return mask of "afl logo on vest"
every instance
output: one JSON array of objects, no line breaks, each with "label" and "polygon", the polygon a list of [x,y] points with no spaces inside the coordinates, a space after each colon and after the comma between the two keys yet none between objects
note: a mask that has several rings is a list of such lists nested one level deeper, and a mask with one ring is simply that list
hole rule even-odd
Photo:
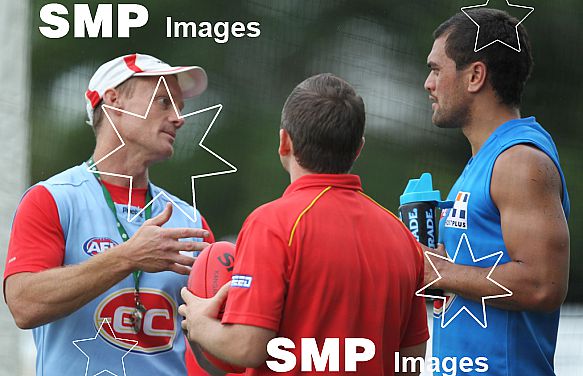
[{"label": "afl logo on vest", "polygon": [[170,296],[163,291],[149,288],[140,289],[140,301],[147,309],[144,315],[139,332],[135,333],[131,320],[131,316],[134,309],[134,288],[125,288],[109,295],[97,307],[94,317],[94,324],[97,331],[104,319],[108,319],[112,326],[104,325],[99,335],[109,343],[121,349],[128,350],[134,345],[127,340],[138,341],[132,352],[148,354],[156,354],[172,349],[176,333],[176,327],[175,318],[177,310],[177,304]]},{"label": "afl logo on vest", "polygon": [[103,237],[93,237],[84,242],[83,247],[82,245],[83,250],[87,255],[92,256],[105,252],[108,248],[109,249],[119,244],[111,238]]}]

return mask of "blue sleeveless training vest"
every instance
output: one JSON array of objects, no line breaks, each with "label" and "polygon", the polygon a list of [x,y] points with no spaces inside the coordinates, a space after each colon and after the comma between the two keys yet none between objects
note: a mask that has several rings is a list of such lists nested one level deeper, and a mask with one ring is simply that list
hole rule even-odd
[{"label": "blue sleeveless training vest", "polygon": [[[144,375],[185,375],[185,339],[180,326],[182,318],[178,316],[178,306],[183,303],[180,294],[180,289],[187,284],[188,277],[171,272],[143,273],[140,279],[141,302],[148,308],[138,335],[132,331],[129,319],[134,306],[134,284],[132,274],[80,309],[66,317],[34,329],[33,334],[37,350],[37,376],[85,375],[93,375],[105,370],[121,376]],[[87,171],[87,165],[83,164],[65,171],[39,184],[47,188],[55,199],[66,244],[64,265],[80,264],[111,247],[122,243],[113,215],[104,198],[101,186],[93,174]],[[152,203],[152,217],[162,212],[169,198],[193,218],[194,211],[191,206],[150,183],[152,197],[164,193]],[[127,221],[127,205],[116,204],[117,217],[131,237],[144,221],[144,213],[131,222]],[[174,206],[172,215],[165,227],[186,227],[201,228],[201,221],[199,213],[196,224]],[[130,211],[132,217],[140,210],[133,206]],[[127,340],[139,341],[137,345],[128,353],[134,343]]]},{"label": "blue sleeveless training vest", "polygon": [[[506,311],[486,305],[486,320],[483,320],[482,304],[451,294],[444,305],[437,301],[434,308],[433,355],[442,360],[447,357],[456,357],[458,361],[463,357],[487,357],[488,372],[472,372],[464,374],[496,376],[539,376],[554,375],[553,360],[556,343],[559,318],[559,310],[551,313],[524,311]],[[517,144],[526,144],[534,146],[546,153],[553,161],[560,174],[563,187],[563,210],[568,218],[570,205],[564,177],[560,167],[558,153],[550,135],[537,123],[534,117],[508,121],[497,128],[474,157],[470,159],[448,195],[448,200],[454,201],[454,207],[442,212],[440,223],[440,239],[451,258],[457,253],[454,263],[491,269],[499,257],[485,257],[502,250],[499,265],[510,261],[502,236],[500,214],[490,195],[490,182],[495,161],[502,152]],[[484,328],[464,310],[453,318],[465,306],[487,328]],[[442,322],[447,325],[442,329]]]}]

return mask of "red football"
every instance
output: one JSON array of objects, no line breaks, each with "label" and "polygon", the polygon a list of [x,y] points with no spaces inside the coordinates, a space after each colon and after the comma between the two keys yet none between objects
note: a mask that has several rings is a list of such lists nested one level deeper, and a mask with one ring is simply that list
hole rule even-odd
[{"label": "red football", "polygon": [[[235,244],[222,241],[213,243],[202,251],[199,255],[192,268],[188,281],[188,289],[195,295],[204,298],[209,298],[215,295],[222,286],[231,280],[234,262]],[[228,364],[218,359],[207,353],[204,353],[205,357],[216,367],[230,373],[241,373],[245,372],[245,368],[240,367]],[[224,305],[219,312],[218,318],[221,319],[224,311]]]}]

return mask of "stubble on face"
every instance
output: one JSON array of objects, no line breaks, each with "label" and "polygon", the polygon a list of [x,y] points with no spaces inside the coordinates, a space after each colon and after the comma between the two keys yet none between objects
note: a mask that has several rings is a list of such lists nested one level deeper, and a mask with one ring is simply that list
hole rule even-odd
[{"label": "stubble on face", "polygon": [[441,103],[434,112],[432,118],[432,123],[439,128],[454,129],[460,129],[465,127],[470,122],[471,116],[470,104],[468,99],[463,94],[463,86],[456,84],[457,87],[451,91],[448,98],[442,98]]},{"label": "stubble on face", "polygon": [[429,91],[430,98],[435,102],[433,106],[432,123],[439,128],[462,128],[469,123],[471,117],[470,104],[470,98],[466,95],[462,72],[457,70],[455,61],[448,57],[446,51],[447,36],[443,36],[435,40],[431,51],[428,57],[428,65],[431,70],[424,87]]}]

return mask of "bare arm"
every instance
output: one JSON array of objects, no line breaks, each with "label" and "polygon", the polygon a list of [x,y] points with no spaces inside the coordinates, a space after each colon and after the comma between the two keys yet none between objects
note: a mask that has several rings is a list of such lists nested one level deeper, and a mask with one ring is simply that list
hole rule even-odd
[{"label": "bare arm", "polygon": [[191,294],[186,288],[182,289],[181,294],[186,304],[179,306],[179,313],[186,317],[182,324],[182,328],[187,331],[187,337],[193,346],[199,344],[202,348],[218,358],[230,364],[248,368],[255,368],[261,366],[268,359],[267,348],[268,342],[276,336],[274,331],[254,326],[234,324],[226,326],[216,319],[219,309],[227,297],[228,289],[230,284],[225,284],[215,296],[209,299],[202,299]]},{"label": "bare arm", "polygon": [[182,255],[178,251],[188,251],[199,250],[205,247],[208,243],[188,242],[179,242],[177,239],[191,237],[205,237],[207,232],[201,229],[165,229],[160,227],[170,219],[173,207],[169,204],[160,215],[145,222],[142,226],[128,241],[92,258],[81,264],[55,268],[36,273],[18,273],[7,278],[5,282],[5,299],[18,327],[25,329],[33,328],[66,316],[80,308],[126,277],[134,270],[138,269],[148,272],[156,272],[168,270],[187,275],[195,258]]},{"label": "bare arm", "polygon": [[[414,363],[408,362],[404,362],[402,358],[421,358],[425,359],[426,347],[426,341],[422,343],[414,346],[401,348],[399,351],[399,359],[395,359],[401,362],[398,369],[401,370],[403,369],[403,364],[407,364],[409,366]],[[400,376],[415,376],[419,375],[422,369],[417,369],[413,372],[412,369],[407,369],[402,372],[396,372],[395,375]]]},{"label": "bare arm", "polygon": [[[550,312],[558,308],[564,300],[567,292],[569,265],[569,233],[561,202],[562,184],[557,168],[548,156],[536,148],[524,145],[519,145],[509,149],[500,155],[494,166],[491,184],[491,196],[500,213],[503,237],[506,248],[512,261],[496,267],[491,278],[511,290],[513,296],[500,299],[487,300],[488,304],[499,308],[511,310],[530,310]],[[454,292],[471,300],[480,300],[482,296],[497,295],[504,291],[485,278],[491,269],[457,265],[438,258],[431,258],[443,278],[433,286]],[[432,281],[436,276],[426,262],[426,281]]]},{"label": "bare arm", "polygon": [[223,325],[219,321],[208,318],[205,320],[201,320],[197,330],[189,331],[189,341],[197,343],[204,349],[218,358],[223,360],[230,364],[248,368],[255,368],[264,364],[268,357],[267,350],[267,345],[269,341],[275,337],[275,332],[262,328],[253,326],[236,324],[230,325]]},{"label": "bare arm", "polygon": [[216,367],[207,359],[203,353],[201,348],[199,344],[192,342],[188,342],[199,366],[212,376],[222,376],[226,375],[226,372]]}]

